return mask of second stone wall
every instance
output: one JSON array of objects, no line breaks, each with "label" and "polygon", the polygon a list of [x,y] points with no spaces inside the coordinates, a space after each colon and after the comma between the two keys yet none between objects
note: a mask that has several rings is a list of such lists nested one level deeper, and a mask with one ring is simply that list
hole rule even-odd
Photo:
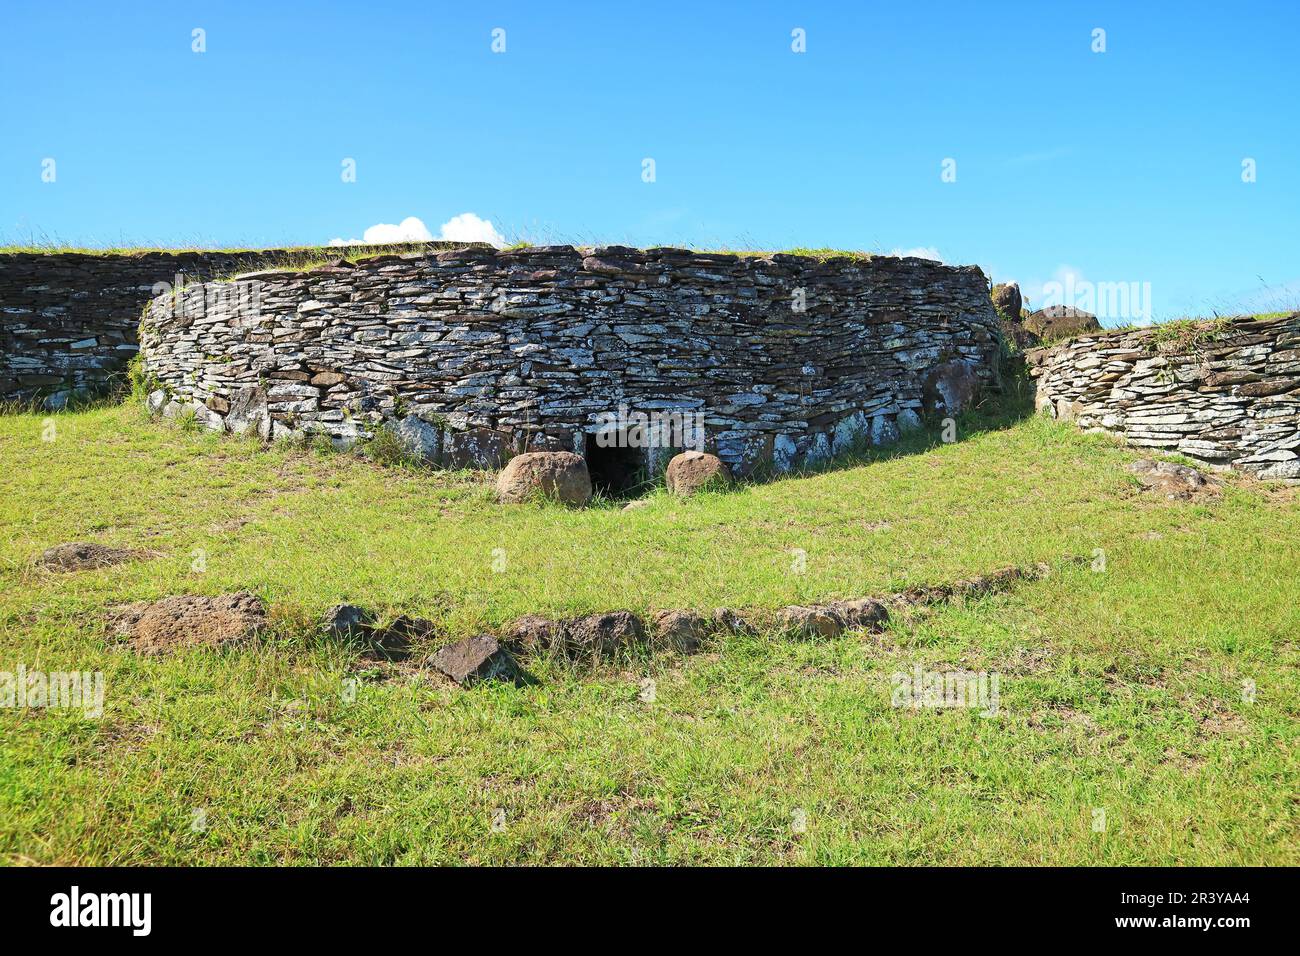
[{"label": "second stone wall", "polygon": [[1180,453],[1214,467],[1241,469],[1263,478],[1300,479],[1300,313],[1270,320],[1234,319],[1217,326],[1186,328],[1174,335],[1160,328],[1086,336],[1026,354],[1031,374],[1036,378],[1036,407],[1084,428],[1118,434],[1130,445]]},{"label": "second stone wall", "polygon": [[979,385],[997,382],[1001,343],[985,277],[977,268],[890,257],[820,259],[785,255],[756,257],[611,247],[582,251],[567,246],[502,251],[466,249],[413,257],[383,257],[309,272],[246,275],[237,283],[210,283],[153,301],[141,331],[145,368],[161,386],[153,400],[171,415],[190,409],[207,426],[267,435],[322,434],[342,445],[371,437],[384,422],[401,427],[429,458],[450,465],[496,465],[526,448],[586,451],[588,441],[617,410],[699,416],[711,449],[742,475],[768,460],[781,469],[823,458],[859,442],[889,443],[928,410],[960,406]]},{"label": "second stone wall", "polygon": [[[123,377],[129,360],[138,352],[137,331],[144,306],[163,289],[313,256],[347,255],[366,251],[364,247],[235,251],[146,252],[122,254],[90,252],[49,253],[31,252],[0,253],[0,400],[41,401],[49,407],[59,407],[75,394],[99,394]],[[433,248],[448,248],[451,243],[434,243]]]}]

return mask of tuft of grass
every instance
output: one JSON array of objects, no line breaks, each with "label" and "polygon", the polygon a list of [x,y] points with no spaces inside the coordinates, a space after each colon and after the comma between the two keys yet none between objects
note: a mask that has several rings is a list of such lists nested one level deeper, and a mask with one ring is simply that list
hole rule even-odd
[{"label": "tuft of grass", "polygon": [[420,457],[411,451],[407,444],[390,424],[384,423],[375,430],[373,438],[357,447],[358,452],[368,458],[382,465],[412,469],[418,469],[423,467]]},{"label": "tuft of grass", "polygon": [[1200,321],[1189,319],[1169,321],[1156,326],[1144,345],[1148,352],[1179,353],[1199,352],[1202,346],[1219,340],[1232,333],[1233,319],[1229,317],[1221,317],[1212,320]]}]

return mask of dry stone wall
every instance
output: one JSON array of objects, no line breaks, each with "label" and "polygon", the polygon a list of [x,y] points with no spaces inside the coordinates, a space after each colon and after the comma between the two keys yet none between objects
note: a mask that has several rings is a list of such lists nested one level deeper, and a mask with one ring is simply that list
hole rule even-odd
[{"label": "dry stone wall", "polygon": [[[427,459],[451,466],[495,466],[520,451],[548,449],[589,453],[592,436],[642,415],[691,419],[702,424],[706,446],[742,476],[766,460],[782,469],[830,455],[856,442],[889,442],[930,408],[996,381],[1001,344],[986,279],[979,270],[911,258],[745,257],[670,249],[600,248],[584,251],[564,246],[501,251],[465,249],[428,255],[383,257],[308,272],[252,274],[235,283],[206,283],[153,301],[141,329],[145,369],[160,384],[150,401],[170,415],[191,410],[204,425],[272,437],[319,433],[342,445],[371,437],[385,421]],[[665,450],[649,448],[647,465]]]},{"label": "dry stone wall", "polygon": [[100,393],[121,373],[138,349],[137,333],[143,308],[165,286],[246,271],[302,254],[305,250],[261,250],[244,252],[208,251],[123,254],[79,253],[0,253],[0,400],[26,401],[43,397],[48,406],[57,407],[75,392]]},{"label": "dry stone wall", "polygon": [[1084,428],[1121,435],[1128,444],[1180,453],[1215,467],[1233,467],[1267,478],[1300,479],[1300,313],[1271,320],[1236,319],[1200,335],[1172,336],[1154,329],[1083,336],[1060,345],[1027,353],[1036,386],[1036,407]]}]

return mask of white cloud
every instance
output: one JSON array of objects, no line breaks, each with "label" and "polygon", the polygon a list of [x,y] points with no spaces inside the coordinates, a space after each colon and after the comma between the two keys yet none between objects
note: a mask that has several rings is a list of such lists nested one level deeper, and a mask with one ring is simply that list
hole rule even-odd
[{"label": "white cloud", "polygon": [[486,242],[498,247],[506,245],[504,237],[495,229],[491,221],[482,219],[472,212],[458,214],[441,226],[439,239],[450,241],[471,242]]},{"label": "white cloud", "polygon": [[894,249],[888,255],[899,257],[914,257],[932,260],[941,262],[943,261],[936,247],[918,247],[909,249]]},{"label": "white cloud", "polygon": [[[364,231],[362,239],[333,238],[327,245],[334,246],[369,244],[388,244],[431,241],[436,239],[420,218],[412,216],[404,219],[398,224],[375,224]],[[505,239],[494,227],[491,221],[482,219],[472,212],[466,212],[453,217],[441,226],[438,239],[457,242],[486,242],[498,247],[505,246]]]},{"label": "white cloud", "polygon": [[394,243],[432,241],[433,237],[423,222],[418,217],[407,217],[398,225],[380,223],[367,228],[364,232],[362,240],[335,238],[329,242],[329,246],[337,246],[359,244],[389,244]]}]

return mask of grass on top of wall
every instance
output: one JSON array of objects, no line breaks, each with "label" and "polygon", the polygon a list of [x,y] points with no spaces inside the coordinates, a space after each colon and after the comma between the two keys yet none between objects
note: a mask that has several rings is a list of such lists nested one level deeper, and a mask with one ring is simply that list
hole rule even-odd
[{"label": "grass on top of wall", "polygon": [[[64,414],[0,416],[0,669],[102,670],[108,687],[102,720],[64,711],[0,709],[0,860],[12,863],[559,863],[1300,864],[1300,643],[1300,511],[1294,491],[1229,476],[1221,499],[1178,503],[1141,494],[1125,468],[1133,452],[1042,418],[967,419],[953,445],[920,435],[891,455],[864,456],[834,469],[677,501],[658,490],[636,511],[608,501],[582,510],[495,504],[487,476],[382,467],[357,456],[290,449],[152,423],[134,403]],[[312,619],[338,600],[435,619],[443,641],[499,625],[526,611],[562,615],[617,608],[777,607],[953,579],[1072,553],[1092,561],[996,596],[895,617],[884,634],[798,642],[770,633],[717,640],[697,656],[641,658],[590,668],[533,660],[534,685],[451,688],[421,665],[379,665],[314,633]],[[273,606],[272,630],[250,648],[143,659],[119,649],[101,623],[106,605],[185,592],[212,594],[244,588]],[[891,707],[895,673],[925,671],[984,670],[1001,676],[998,713]],[[157,550],[156,560],[60,576],[32,567],[44,547],[77,539]]]},{"label": "grass on top of wall", "polygon": [[1042,346],[1057,346],[1082,338],[1097,338],[1146,331],[1151,332],[1148,342],[1152,349],[1167,353],[1188,352],[1231,335],[1233,322],[1265,322],[1296,315],[1299,310],[1264,313],[1202,317],[1174,317],[1162,319],[1144,325],[1128,324],[1105,328],[1099,331],[1077,332],[1042,339]]}]

